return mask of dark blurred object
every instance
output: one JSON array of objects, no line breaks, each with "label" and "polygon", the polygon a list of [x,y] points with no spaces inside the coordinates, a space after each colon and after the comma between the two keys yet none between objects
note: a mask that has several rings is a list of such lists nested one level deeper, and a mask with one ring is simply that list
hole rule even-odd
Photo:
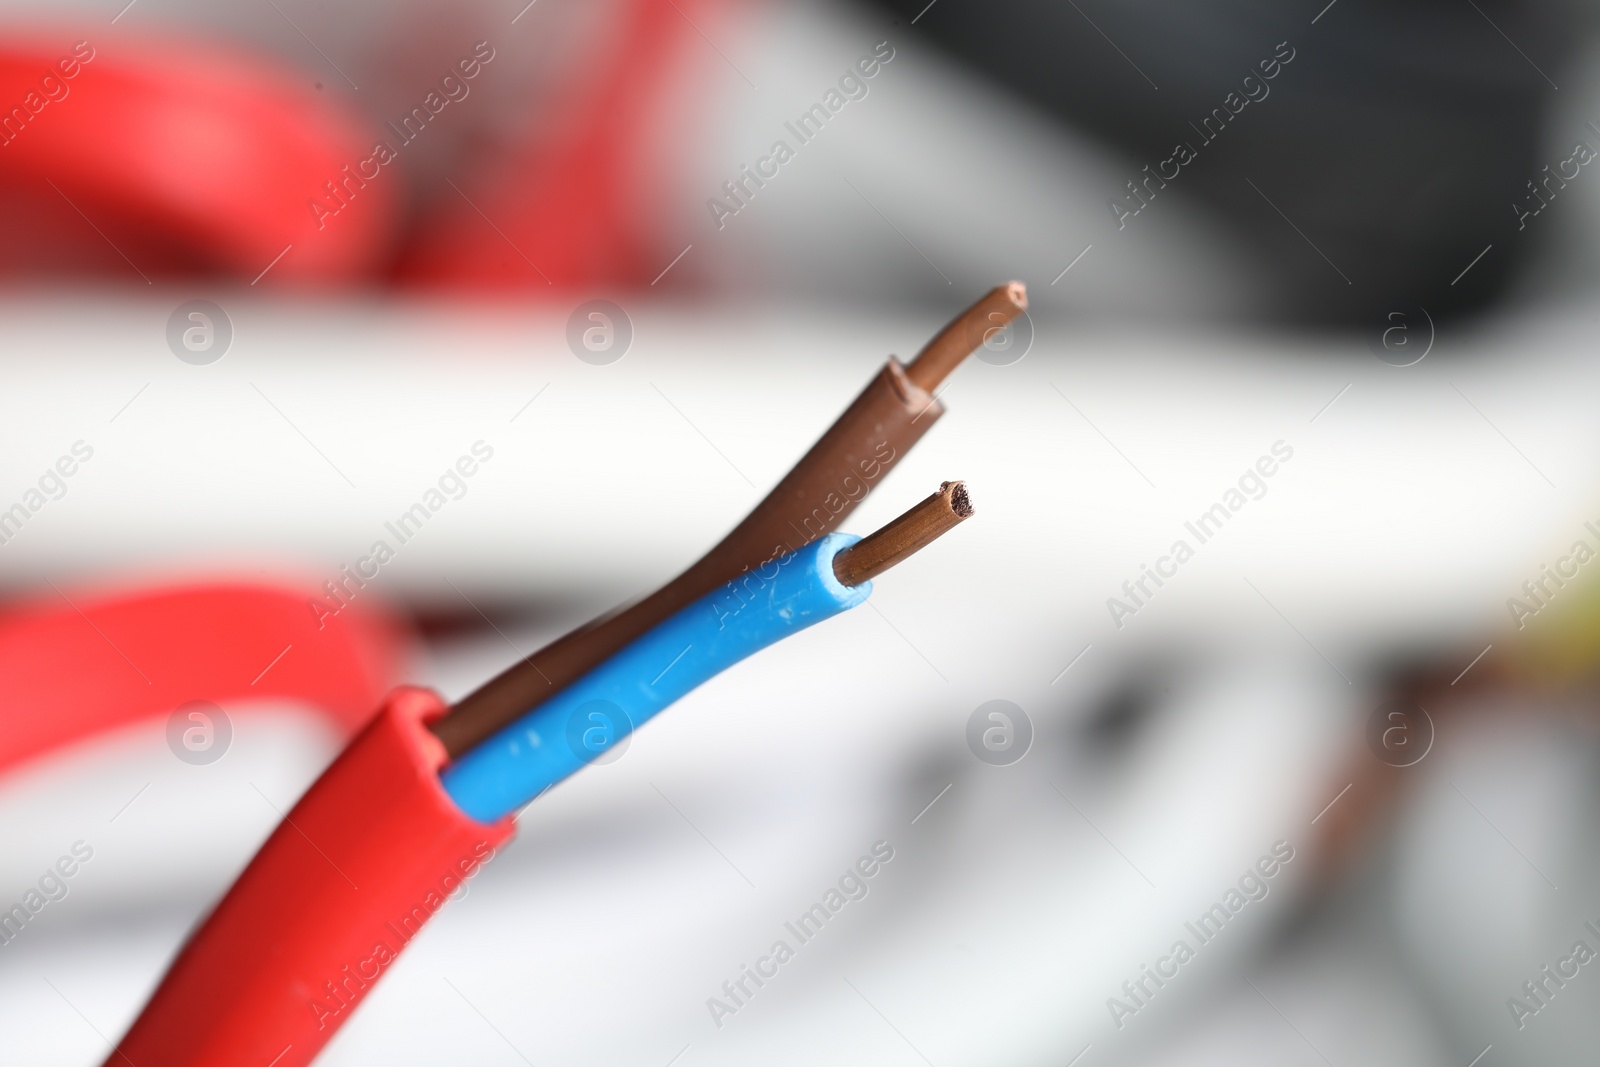
[{"label": "dark blurred object", "polygon": [[[1197,194],[1259,249],[1277,286],[1272,302],[1286,319],[1370,325],[1396,306],[1422,304],[1436,316],[1480,308],[1502,293],[1528,247],[1513,210],[1550,160],[1539,157],[1542,112],[1576,40],[1579,17],[1555,0],[1342,0],[1289,4],[1259,0],[990,0],[982,4],[909,0],[875,0],[915,23],[915,29],[999,82],[1133,157],[1129,179],[1141,181],[1184,141],[1200,151],[1129,226],[1160,225],[1159,197]],[[1211,144],[1198,127],[1276,53],[1281,41],[1293,52],[1260,101],[1238,113]],[[1492,242],[1494,248],[1456,283],[1463,270]]]},{"label": "dark blurred object", "polygon": [[405,250],[399,274],[404,281],[485,290],[580,288],[596,285],[648,287],[674,253],[658,233],[662,182],[698,126],[686,106],[706,65],[701,29],[719,35],[740,0],[615,0],[579,25],[561,24],[568,50],[584,56],[584,62],[534,106],[519,109],[516,120],[454,161],[457,184],[429,201]]},{"label": "dark blurred object", "polygon": [[[392,237],[393,195],[386,187],[349,174],[369,152],[354,123],[338,107],[271,65],[216,42],[182,39],[85,37],[64,28],[8,41],[0,57],[0,270],[13,276],[102,274],[136,280],[174,274],[210,273],[250,280],[271,271],[272,281],[309,283],[357,278],[382,260]],[[319,217],[311,204],[339,197],[345,205],[334,218]]]}]

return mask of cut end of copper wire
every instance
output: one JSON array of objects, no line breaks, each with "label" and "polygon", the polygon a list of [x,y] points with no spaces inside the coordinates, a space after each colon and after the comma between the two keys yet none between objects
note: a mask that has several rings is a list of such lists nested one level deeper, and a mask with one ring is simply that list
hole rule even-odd
[{"label": "cut end of copper wire", "polygon": [[962,520],[971,517],[974,513],[974,508],[964,482],[958,481],[953,482],[947,481],[942,483],[937,496],[942,496],[948,493],[951,511]]},{"label": "cut end of copper wire", "polygon": [[992,332],[1003,328],[1027,310],[1026,286],[1021,281],[1012,281],[993,289],[950,323],[925,346],[906,368],[907,377],[920,388],[932,392],[968,356],[982,345]]},{"label": "cut end of copper wire", "polygon": [[920,550],[974,514],[974,509],[964,481],[945,481],[936,492],[881,528],[834,556],[833,567],[835,577],[846,586],[858,586],[872,579]]}]

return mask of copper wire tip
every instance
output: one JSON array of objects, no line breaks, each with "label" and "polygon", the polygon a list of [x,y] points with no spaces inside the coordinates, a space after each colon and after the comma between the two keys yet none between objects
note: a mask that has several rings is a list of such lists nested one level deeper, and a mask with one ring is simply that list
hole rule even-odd
[{"label": "copper wire tip", "polygon": [[994,331],[1003,329],[1027,310],[1026,286],[1021,281],[1012,281],[995,288],[953,320],[931,340],[924,347],[906,368],[908,379],[930,393],[968,356],[981,347]]},{"label": "copper wire tip", "polygon": [[947,494],[951,510],[961,519],[970,518],[974,513],[974,508],[964,482],[958,481],[947,481],[942,483],[936,496],[943,497]]},{"label": "copper wire tip", "polygon": [[884,572],[920,550],[974,514],[974,509],[964,481],[945,481],[939,490],[881,528],[834,556],[833,567],[835,577],[846,586],[858,586]]}]

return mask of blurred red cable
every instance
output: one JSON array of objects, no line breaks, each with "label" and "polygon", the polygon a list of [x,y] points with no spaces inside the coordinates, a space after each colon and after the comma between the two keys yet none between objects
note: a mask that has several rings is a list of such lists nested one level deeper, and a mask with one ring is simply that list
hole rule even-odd
[{"label": "blurred red cable", "polygon": [[376,608],[356,606],[324,619],[321,630],[303,592],[273,586],[218,582],[104,597],[64,590],[0,613],[0,771],[41,753],[97,733],[170,712],[188,701],[291,700],[326,715],[342,736],[348,736],[371,717],[400,672],[404,629],[393,619]]},{"label": "blurred red cable", "polygon": [[676,252],[675,235],[663,234],[653,200],[675,169],[663,153],[684,151],[695,119],[672,105],[707,64],[721,63],[701,33],[724,25],[740,0],[623,0],[612,25],[589,56],[587,78],[573,83],[552,107],[558,118],[554,133],[541,136],[532,120],[509,148],[476,163],[462,185],[463,196],[440,197],[433,214],[424,217],[402,260],[401,279],[409,282],[493,290],[566,290],[599,286],[647,288]]},{"label": "blurred red cable", "polygon": [[320,229],[308,203],[347,165],[370,153],[370,143],[348,114],[286,71],[214,40],[119,36],[89,39],[65,29],[46,42],[38,31],[0,45],[0,274],[32,278],[42,273],[119,276],[136,284],[165,275],[219,274],[248,282],[319,284],[367,277],[391,256],[395,197],[388,183],[373,183],[335,222]]}]

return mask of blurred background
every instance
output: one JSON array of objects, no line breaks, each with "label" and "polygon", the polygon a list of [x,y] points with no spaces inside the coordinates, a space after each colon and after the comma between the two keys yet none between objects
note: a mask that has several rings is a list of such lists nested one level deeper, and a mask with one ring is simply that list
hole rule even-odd
[{"label": "blurred background", "polygon": [[[906,357],[985,290],[1012,277],[1028,283],[1031,310],[949,380],[943,420],[848,523],[866,533],[952,477],[969,481],[978,519],[879,580],[872,603],[722,675],[523,815],[518,838],[437,916],[318,1062],[622,1064],[1542,1064],[1585,1060],[1600,1039],[1600,745],[1593,708],[1600,655],[1600,365],[1594,361],[1600,264],[1600,46],[1593,7],[1563,0],[1119,0],[822,3],[661,0],[351,3],[0,3],[0,714],[0,907],[22,900],[62,855],[81,860],[61,892],[0,949],[0,1063],[94,1065],[132,1020],[187,934],[391,684],[420,682],[453,699],[557,635],[677,574],[761,498],[891,353]],[[875,845],[893,856],[850,905],[731,1016],[711,1004]],[[324,628],[314,605],[458,459],[490,456]],[[213,731],[201,754],[180,741],[198,705]]]}]

